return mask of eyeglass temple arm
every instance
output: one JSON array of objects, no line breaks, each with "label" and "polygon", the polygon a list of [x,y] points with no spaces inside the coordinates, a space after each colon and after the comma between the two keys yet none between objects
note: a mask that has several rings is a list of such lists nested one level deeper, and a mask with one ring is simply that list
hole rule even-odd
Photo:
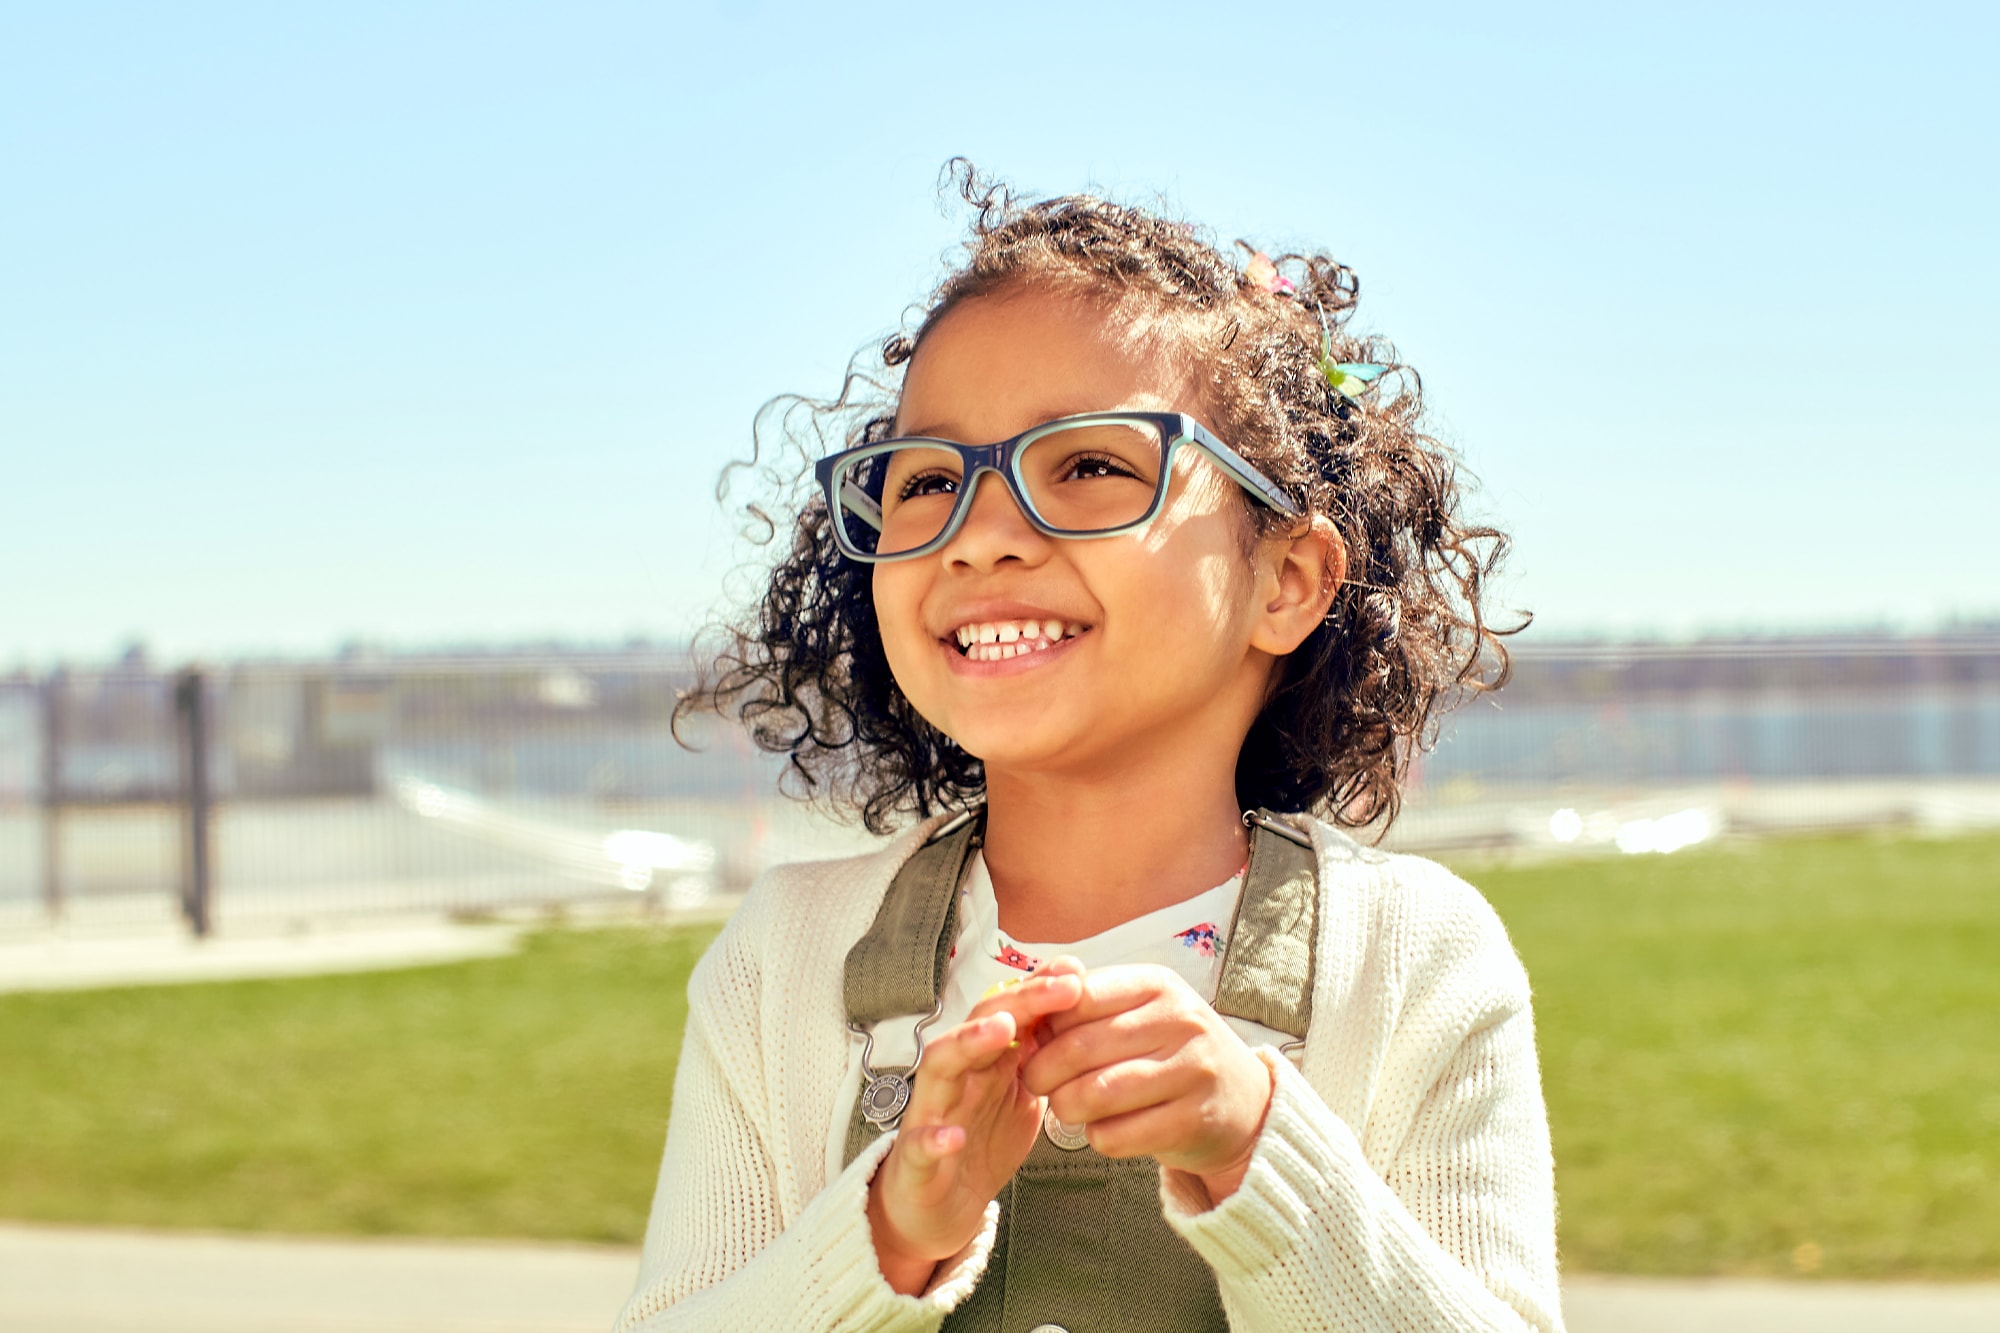
[{"label": "eyeglass temple arm", "polygon": [[849,477],[843,477],[841,483],[841,505],[879,533],[883,527],[883,516],[881,508],[872,497]]},{"label": "eyeglass temple arm", "polygon": [[1186,438],[1218,460],[1243,484],[1278,513],[1291,517],[1299,517],[1303,512],[1295,502],[1238,453],[1195,422],[1188,420],[1184,426]]}]

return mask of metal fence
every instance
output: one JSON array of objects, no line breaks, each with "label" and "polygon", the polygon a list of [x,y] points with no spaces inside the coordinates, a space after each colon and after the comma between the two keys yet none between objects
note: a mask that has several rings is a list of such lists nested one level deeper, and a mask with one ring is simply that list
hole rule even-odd
[{"label": "metal fence", "polygon": [[[414,910],[464,912],[601,900],[688,903],[740,886],[771,861],[852,850],[866,841],[774,796],[779,766],[727,726],[709,727],[693,753],[674,743],[667,723],[689,665],[675,653],[638,653],[242,664],[177,675],[123,667],[0,680],[0,927],[127,925],[185,919],[196,927]],[[1526,645],[1509,688],[1457,711],[1416,767],[1406,811],[1389,842],[1414,849],[1603,844],[1655,852],[1730,830],[1893,822],[2000,823],[2000,633],[1968,633],[1924,639],[1850,638],[1665,646]]]},{"label": "metal fence", "polygon": [[419,910],[467,913],[604,899],[689,903],[743,884],[770,860],[846,849],[855,837],[772,798],[779,768],[731,728],[697,727],[694,752],[673,741],[668,718],[690,674],[678,655],[629,654],[601,657],[504,657],[422,661],[244,664],[172,675],[126,669],[58,672],[45,679],[0,682],[0,925],[135,925],[183,917],[193,926]]},{"label": "metal fence", "polygon": [[1417,766],[1409,814],[1391,838],[1416,846],[1615,844],[1623,850],[1660,850],[1724,833],[1892,824],[1947,828],[2000,823],[2000,633],[1971,631],[1923,638],[1845,636],[1666,645],[1546,645],[1525,647],[1508,688],[1454,712]]}]

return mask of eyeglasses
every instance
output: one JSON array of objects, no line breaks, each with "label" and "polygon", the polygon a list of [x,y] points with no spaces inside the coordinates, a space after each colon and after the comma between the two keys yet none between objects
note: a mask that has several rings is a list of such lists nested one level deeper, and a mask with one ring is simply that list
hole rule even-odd
[{"label": "eyeglasses", "polygon": [[948,543],[965,520],[981,473],[997,473],[1030,523],[1053,538],[1107,537],[1142,527],[1157,515],[1165,501],[1177,451],[1185,445],[1204,452],[1255,499],[1283,515],[1296,517],[1303,511],[1266,476],[1184,413],[1102,412],[1057,419],[995,444],[976,446],[923,437],[902,437],[839,452],[820,460],[814,473],[827,499],[837,547],[851,559],[870,562],[926,556]]}]

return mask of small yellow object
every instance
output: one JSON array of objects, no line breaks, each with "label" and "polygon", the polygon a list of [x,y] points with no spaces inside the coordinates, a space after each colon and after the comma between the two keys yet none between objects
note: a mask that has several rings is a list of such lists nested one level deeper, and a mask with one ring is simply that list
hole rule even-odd
[{"label": "small yellow object", "polygon": [[1004,979],[989,987],[982,996],[982,1000],[993,997],[1009,988],[1020,984],[1028,978],[1024,975]]},{"label": "small yellow object", "polygon": [[[1012,987],[1020,984],[1030,978],[1026,975],[1004,978],[988,988],[981,997],[982,1001],[999,994]],[[1008,1050],[1018,1049],[1020,1044],[1018,1038],[1009,1044]]]}]

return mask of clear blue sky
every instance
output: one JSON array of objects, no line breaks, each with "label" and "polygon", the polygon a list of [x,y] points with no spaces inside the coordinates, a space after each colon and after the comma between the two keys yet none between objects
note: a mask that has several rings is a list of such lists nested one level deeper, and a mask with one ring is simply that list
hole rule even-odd
[{"label": "clear blue sky", "polygon": [[396,647],[679,634],[711,608],[733,556],[712,483],[770,394],[832,391],[851,352],[896,327],[963,228],[934,190],[941,162],[960,152],[1027,188],[1157,199],[1223,237],[1332,247],[1362,274],[1364,325],[1396,338],[1518,549],[1508,593],[1551,633],[1667,633],[1881,624],[1916,628],[2000,611],[1991,559],[2000,264],[1995,255],[2000,25],[1993,6],[1268,5],[1254,26],[1214,6],[1015,4],[998,9],[754,4],[36,5],[0,4],[0,668],[106,656],[136,637],[162,657],[324,651],[351,637]]}]

